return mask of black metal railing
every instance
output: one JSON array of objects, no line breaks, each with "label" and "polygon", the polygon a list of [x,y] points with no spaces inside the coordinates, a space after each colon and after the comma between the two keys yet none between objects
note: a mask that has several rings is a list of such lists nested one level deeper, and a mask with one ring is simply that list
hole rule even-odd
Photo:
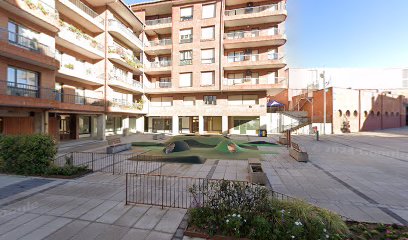
[{"label": "black metal railing", "polygon": [[[181,176],[169,176],[152,173],[147,173],[143,174],[139,173],[126,173],[126,204],[141,204],[165,207],[181,208],[186,209],[201,206],[207,202],[209,194],[208,193],[222,182],[229,184],[240,184],[244,189],[251,188],[256,192],[256,188],[265,188],[259,185],[244,181],[233,181],[218,179],[197,178]],[[272,191],[268,191],[271,198],[288,201],[294,200],[295,199],[284,194]]]},{"label": "black metal railing", "polygon": [[191,16],[182,16],[180,17],[180,21],[189,21],[193,19],[193,18],[192,14]]},{"label": "black metal railing", "polygon": [[192,65],[192,59],[183,59],[185,60],[180,60],[180,66],[191,65]]},{"label": "black metal railing", "polygon": [[87,97],[79,95],[73,94],[67,94],[56,91],[55,92],[55,100],[59,102],[64,103],[80,105],[102,106],[104,106],[104,100],[99,98],[95,98]]},{"label": "black metal railing", "polygon": [[0,28],[0,41],[6,41],[13,45],[23,48],[32,52],[33,52],[44,55],[54,58],[55,56],[55,50],[52,48],[44,44],[40,43],[37,39],[33,38],[29,38],[25,36],[6,30],[8,29]]},{"label": "black metal railing", "polygon": [[191,35],[182,35],[182,38],[180,40],[180,44],[191,43],[193,42],[193,36]]},{"label": "black metal railing", "polygon": [[75,166],[82,166],[94,172],[110,173],[115,175],[120,174],[133,173],[150,174],[154,173],[157,174],[161,174],[161,169],[164,164],[163,157],[143,155],[139,153],[119,154],[113,154],[89,152],[71,152],[57,157],[52,163],[58,166],[64,166],[68,165]]}]

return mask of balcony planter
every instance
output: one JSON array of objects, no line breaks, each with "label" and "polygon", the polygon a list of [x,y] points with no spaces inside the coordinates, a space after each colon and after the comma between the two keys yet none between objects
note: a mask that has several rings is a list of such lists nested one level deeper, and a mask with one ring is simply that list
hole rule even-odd
[{"label": "balcony planter", "polygon": [[30,9],[36,9],[36,5],[30,0],[25,0],[25,2]]}]

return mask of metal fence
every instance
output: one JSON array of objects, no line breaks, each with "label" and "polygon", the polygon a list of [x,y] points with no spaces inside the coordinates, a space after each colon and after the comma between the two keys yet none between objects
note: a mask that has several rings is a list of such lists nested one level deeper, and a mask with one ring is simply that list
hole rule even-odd
[{"label": "metal fence", "polygon": [[[249,182],[241,181],[231,181],[216,179],[198,178],[179,176],[169,176],[158,174],[152,174],[126,173],[126,204],[140,204],[187,209],[196,206],[200,206],[208,200],[208,194],[203,194],[205,193],[211,192],[211,187],[220,182],[225,182],[243,185],[246,188],[256,188],[261,186]],[[271,191],[270,196],[276,199],[289,201],[295,198],[279,193]],[[194,194],[189,191],[193,187],[200,190],[198,194]]]},{"label": "metal fence", "polygon": [[94,172],[100,172],[116,174],[136,173],[145,174],[150,173],[161,174],[161,169],[163,165],[163,158],[160,157],[144,155],[139,153],[119,154],[112,154],[88,152],[72,152],[58,157],[54,160],[54,164],[61,167],[66,165],[79,166],[83,166]]}]

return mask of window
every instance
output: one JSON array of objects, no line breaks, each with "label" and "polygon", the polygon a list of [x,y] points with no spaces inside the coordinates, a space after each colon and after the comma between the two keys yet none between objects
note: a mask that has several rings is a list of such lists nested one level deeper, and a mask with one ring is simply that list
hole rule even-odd
[{"label": "window", "polygon": [[159,80],[159,88],[170,88],[172,87],[171,78],[167,77],[161,77]]},{"label": "window", "polygon": [[10,42],[19,46],[33,50],[38,50],[38,41],[33,39],[38,39],[38,33],[35,32],[21,25],[19,25],[13,22],[8,22],[8,36],[9,42]]},{"label": "window", "polygon": [[276,72],[268,72],[268,84],[275,84],[277,83]]},{"label": "window", "polygon": [[268,60],[277,60],[278,58],[278,54],[276,49],[269,49],[268,52]]},{"label": "window", "polygon": [[245,58],[244,53],[243,51],[236,51],[234,52],[229,52],[228,55],[228,62],[239,62],[244,61]]},{"label": "window", "polygon": [[215,72],[213,71],[209,72],[202,72],[201,75],[201,85],[204,86],[209,86],[214,85]]},{"label": "window", "polygon": [[216,105],[216,96],[204,96],[204,104],[209,105]]},{"label": "window", "polygon": [[215,49],[203,49],[201,52],[201,59],[203,64],[211,64],[215,62]]},{"label": "window", "polygon": [[116,117],[108,116],[106,122],[106,132],[113,132],[120,131],[122,128],[122,118],[120,117]]},{"label": "window", "polygon": [[4,123],[3,118],[0,117],[0,134],[3,134],[4,129],[3,131],[4,127],[4,125],[3,127]]},{"label": "window", "polygon": [[215,16],[215,4],[210,4],[206,5],[203,5],[202,10],[202,17],[203,19],[214,18]]},{"label": "window", "polygon": [[150,101],[150,105],[153,107],[169,107],[173,105],[173,98],[171,97],[152,97]]},{"label": "window", "polygon": [[181,73],[180,76],[179,83],[179,87],[191,87],[192,85],[192,73]]},{"label": "window", "polygon": [[8,67],[7,77],[7,81],[8,93],[10,95],[18,96],[33,97],[39,97],[39,87],[38,85],[39,73],[26,70],[12,67]]},{"label": "window", "polygon": [[181,8],[180,14],[181,18],[180,21],[185,21],[192,20],[193,18],[193,7],[188,7],[186,8]]},{"label": "window", "polygon": [[228,104],[231,105],[248,105],[246,106],[253,105],[257,105],[258,103],[258,96],[256,95],[230,95],[232,96],[228,96]]},{"label": "window", "polygon": [[189,51],[181,51],[180,54],[180,65],[191,65],[192,63],[192,50],[187,50]]},{"label": "window", "polygon": [[195,97],[184,97],[183,100],[183,105],[186,106],[194,106],[195,104]]},{"label": "window", "polygon": [[180,43],[191,43],[193,39],[192,34],[192,29],[184,29],[186,30],[181,30],[180,33]]},{"label": "window", "polygon": [[214,40],[215,38],[215,27],[213,26],[209,27],[204,27],[202,28],[201,37],[202,40]]},{"label": "window", "polygon": [[91,132],[91,117],[89,116],[80,116],[78,120],[79,122],[79,134],[90,134]]},{"label": "window", "polygon": [[83,104],[81,105],[85,104],[85,89],[80,87],[75,89],[75,104]]}]

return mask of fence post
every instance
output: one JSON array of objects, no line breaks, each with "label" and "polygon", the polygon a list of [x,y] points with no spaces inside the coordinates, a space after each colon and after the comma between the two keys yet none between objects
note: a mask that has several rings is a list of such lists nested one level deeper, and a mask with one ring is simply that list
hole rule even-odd
[{"label": "fence post", "polygon": [[128,173],[126,173],[126,181],[125,188],[126,186],[125,195],[125,205],[128,205]]},{"label": "fence post", "polygon": [[113,176],[115,173],[115,154],[113,154],[113,162],[112,169],[113,167],[112,172]]},{"label": "fence post", "polygon": [[92,172],[94,172],[94,152],[92,152]]},{"label": "fence post", "polygon": [[162,210],[164,207],[164,177],[165,176],[161,175],[162,181]]}]

